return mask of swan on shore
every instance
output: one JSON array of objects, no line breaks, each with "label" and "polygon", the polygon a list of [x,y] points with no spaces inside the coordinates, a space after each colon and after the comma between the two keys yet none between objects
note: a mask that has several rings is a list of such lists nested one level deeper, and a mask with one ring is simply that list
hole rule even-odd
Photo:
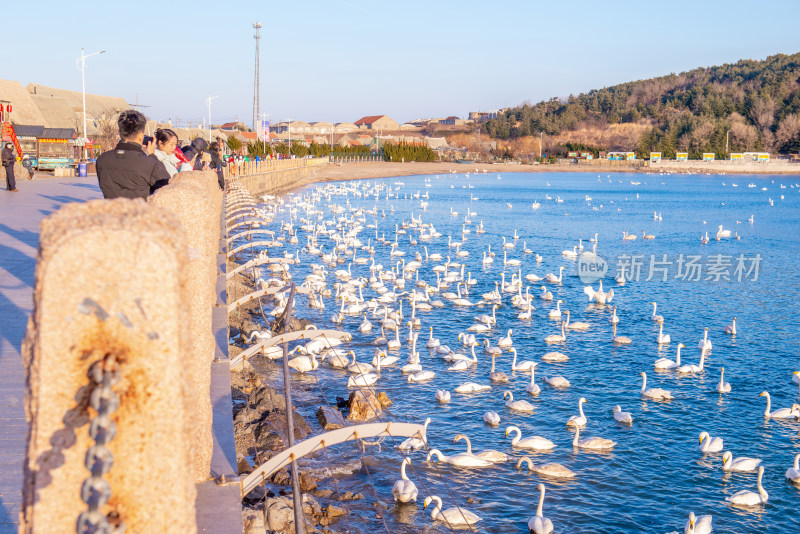
[{"label": "swan on shore", "polygon": [[442,501],[440,497],[434,495],[426,498],[423,504],[423,509],[427,507],[431,502],[437,502],[431,513],[431,518],[435,521],[443,522],[450,526],[473,525],[483,519],[470,511],[460,507],[454,507],[441,511]]},{"label": "swan on shore", "polygon": [[412,460],[408,457],[405,457],[401,465],[401,479],[396,481],[392,489],[392,492],[395,502],[400,502],[405,503],[412,502],[416,502],[418,491],[415,483],[408,478],[405,471],[406,465],[410,464]]},{"label": "swan on shore", "polygon": [[768,494],[762,485],[762,480],[765,467],[761,466],[758,469],[757,488],[757,492],[746,490],[740,491],[725,499],[733,506],[750,507],[758,506],[766,503],[768,499]]},{"label": "swan on shore", "polygon": [[518,460],[515,468],[519,469],[523,463],[526,463],[528,470],[538,474],[538,475],[553,478],[566,479],[573,478],[577,475],[572,471],[560,464],[556,463],[549,463],[534,465],[531,458],[526,455]]},{"label": "swan on shore", "polygon": [[540,490],[540,495],[536,514],[530,518],[527,525],[530,533],[537,534],[551,534],[554,528],[551,520],[543,516],[543,507],[545,492],[545,484],[539,483],[536,488]]}]

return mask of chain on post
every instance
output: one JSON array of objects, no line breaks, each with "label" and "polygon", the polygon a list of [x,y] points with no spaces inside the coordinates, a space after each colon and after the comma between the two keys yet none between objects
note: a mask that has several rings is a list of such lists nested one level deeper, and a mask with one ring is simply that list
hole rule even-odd
[{"label": "chain on post", "polygon": [[99,510],[109,502],[111,495],[111,485],[103,478],[109,471],[113,464],[113,456],[107,446],[116,434],[116,425],[110,416],[119,408],[119,397],[111,388],[119,381],[117,361],[113,354],[107,354],[103,359],[94,363],[90,368],[89,373],[92,389],[90,396],[90,404],[97,414],[90,422],[89,433],[95,444],[88,449],[85,459],[85,465],[92,475],[83,482],[81,489],[81,498],[89,508],[80,514],[77,523],[77,534],[122,534],[126,528],[115,512],[104,516]]}]

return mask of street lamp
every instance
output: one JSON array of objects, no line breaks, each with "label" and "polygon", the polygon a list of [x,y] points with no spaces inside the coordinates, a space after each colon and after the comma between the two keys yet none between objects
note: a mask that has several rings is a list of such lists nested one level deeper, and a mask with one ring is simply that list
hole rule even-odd
[{"label": "street lamp", "polygon": [[214,100],[221,96],[213,96],[209,95],[205,102],[208,106],[209,134],[209,145],[212,141],[212,136],[211,115],[211,105]]},{"label": "street lamp", "polygon": [[86,59],[92,56],[105,53],[105,50],[86,55],[84,52],[84,48],[82,48],[81,56],[76,59],[76,67],[81,71],[82,77],[83,124],[83,159],[86,160],[86,146],[87,134],[86,111],[85,75]]}]

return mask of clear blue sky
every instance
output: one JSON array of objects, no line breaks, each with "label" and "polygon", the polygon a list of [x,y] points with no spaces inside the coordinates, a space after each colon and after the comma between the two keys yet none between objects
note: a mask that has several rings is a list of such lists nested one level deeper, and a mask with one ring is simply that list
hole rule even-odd
[{"label": "clear blue sky", "polygon": [[41,0],[4,3],[1,16],[0,78],[81,90],[80,74],[74,64],[82,46],[88,53],[104,49],[108,53],[90,58],[86,74],[87,92],[122,97],[152,106],[144,111],[154,119],[177,118],[199,120],[207,115],[206,95],[219,95],[211,109],[214,123],[237,118],[250,125],[252,114],[254,56],[253,21],[263,22],[261,45],[261,108],[273,122],[287,118],[310,121],[354,121],[364,115],[387,114],[400,122],[422,117],[462,116],[473,110],[487,110],[573,94],[618,83],[750,58],[761,59],[776,53],[798,52],[797,0],[759,2],[702,0],[665,2],[619,1],[517,1],[371,0],[179,2],[158,1],[94,2]]}]

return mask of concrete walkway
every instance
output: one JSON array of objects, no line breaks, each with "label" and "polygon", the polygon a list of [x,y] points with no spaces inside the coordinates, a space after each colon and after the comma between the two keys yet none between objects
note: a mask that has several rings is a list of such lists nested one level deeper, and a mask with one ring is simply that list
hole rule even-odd
[{"label": "concrete walkway", "polygon": [[[27,425],[24,410],[24,376],[20,350],[28,318],[32,310],[32,297],[40,221],[66,204],[102,198],[95,175],[87,178],[48,178],[30,181],[17,181],[19,192],[14,193],[0,190],[0,534],[17,533],[21,501],[22,471],[25,452]],[[212,366],[212,400],[214,408],[214,453],[211,467],[215,475],[225,475],[233,479],[233,483],[221,485],[210,482],[198,485],[197,515],[199,532],[242,532],[240,492],[236,476],[236,461],[232,422],[229,367],[227,361],[227,317],[223,294],[219,313],[215,313],[215,335],[218,341],[216,358],[221,361]]]},{"label": "concrete walkway", "polygon": [[32,294],[39,235],[39,222],[65,204],[102,197],[95,178],[89,178],[49,179],[17,182],[19,192],[14,193],[0,190],[0,534],[17,533],[21,500],[22,473],[27,427],[24,411],[24,378],[20,350],[28,318],[32,310]]}]

